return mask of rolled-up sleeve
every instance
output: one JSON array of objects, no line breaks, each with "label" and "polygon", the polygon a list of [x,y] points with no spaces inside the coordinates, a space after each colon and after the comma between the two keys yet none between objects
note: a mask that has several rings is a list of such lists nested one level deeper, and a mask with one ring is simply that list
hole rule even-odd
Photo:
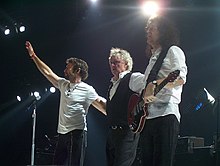
[{"label": "rolled-up sleeve", "polygon": [[187,68],[186,64],[186,60],[184,52],[178,47],[177,46],[173,46],[169,49],[168,54],[170,57],[171,66],[173,70],[180,70],[180,72],[179,76],[183,79],[184,83],[186,82]]}]

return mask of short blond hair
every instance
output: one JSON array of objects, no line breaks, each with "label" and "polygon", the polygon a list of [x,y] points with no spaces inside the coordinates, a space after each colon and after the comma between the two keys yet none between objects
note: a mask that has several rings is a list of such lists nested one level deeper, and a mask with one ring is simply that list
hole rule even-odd
[{"label": "short blond hair", "polygon": [[111,59],[111,57],[117,57],[125,61],[127,65],[127,70],[130,71],[132,70],[133,66],[133,61],[132,57],[131,57],[129,52],[123,49],[119,48],[114,48],[112,47],[110,51],[110,54],[109,59]]}]

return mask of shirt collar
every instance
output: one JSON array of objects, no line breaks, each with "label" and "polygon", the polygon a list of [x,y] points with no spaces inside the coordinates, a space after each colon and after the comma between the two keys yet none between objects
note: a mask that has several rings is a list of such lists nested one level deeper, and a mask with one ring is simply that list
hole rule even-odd
[{"label": "shirt collar", "polygon": [[114,83],[123,78],[126,74],[130,72],[131,71],[126,70],[126,71],[119,73],[119,79],[117,80],[113,80],[113,76],[111,79],[111,82]]},{"label": "shirt collar", "polygon": [[160,46],[158,49],[157,49],[153,52],[152,53],[152,57],[159,56],[160,53],[162,49]]}]

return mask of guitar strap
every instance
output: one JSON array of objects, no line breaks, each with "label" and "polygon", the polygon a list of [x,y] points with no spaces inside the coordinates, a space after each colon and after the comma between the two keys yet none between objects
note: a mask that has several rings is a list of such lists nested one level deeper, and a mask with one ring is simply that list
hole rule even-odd
[{"label": "guitar strap", "polygon": [[143,96],[145,90],[148,84],[156,79],[156,77],[162,65],[164,58],[165,58],[169,48],[165,49],[162,49],[157,60],[156,61],[149,74],[147,79],[145,87],[142,91],[140,96]]},{"label": "guitar strap", "polygon": [[160,69],[162,65],[163,61],[167,54],[169,48],[165,48],[167,49],[162,49],[158,58],[150,72],[148,78],[146,82],[146,84],[145,89],[149,83],[155,80]]}]

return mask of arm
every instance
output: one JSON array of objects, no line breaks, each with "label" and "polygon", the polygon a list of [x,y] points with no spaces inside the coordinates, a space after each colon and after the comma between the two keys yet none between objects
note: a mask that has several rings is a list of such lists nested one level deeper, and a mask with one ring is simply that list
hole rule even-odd
[{"label": "arm", "polygon": [[[167,83],[165,87],[168,89],[172,89],[173,88],[184,84],[185,83],[183,79],[180,77],[179,77],[173,82],[171,82]],[[156,80],[158,86],[164,79],[158,79],[160,80]]]},{"label": "arm", "polygon": [[102,113],[105,115],[107,115],[106,110],[106,99],[102,98],[101,100],[101,98],[97,98],[96,100],[92,102],[92,105]]},{"label": "arm", "polygon": [[184,80],[180,77],[178,78],[173,82],[168,83],[165,87],[169,89],[171,89],[177,86],[183,85],[184,84]]},{"label": "arm", "polygon": [[153,83],[150,82],[144,90],[144,94],[143,97],[144,103],[148,103],[152,102],[156,100],[156,97],[154,95],[154,91],[156,87]]},{"label": "arm", "polygon": [[26,41],[25,45],[30,57],[32,58],[39,71],[56,87],[58,87],[58,80],[61,78],[55,74],[42,60],[38,58],[38,57],[35,53],[33,48],[30,42],[28,41]]},{"label": "arm", "polygon": [[[180,48],[176,46],[172,46],[169,50],[167,55],[169,58],[171,69],[169,69],[174,71],[176,69],[180,70],[179,77],[172,82],[167,83],[165,87],[165,88],[169,89],[173,89],[174,88],[182,85],[185,84],[186,80],[187,68],[185,61],[185,56],[183,52]],[[152,83],[149,83],[146,89],[145,88],[145,92],[144,101],[146,101],[151,102],[155,100],[153,96],[154,95],[154,91],[155,85],[160,85],[163,80],[167,78],[163,78],[163,79],[156,80],[156,83],[153,87]]]},{"label": "arm", "polygon": [[[174,88],[178,86],[180,86],[186,83],[187,68],[186,64],[186,60],[184,52],[178,47],[177,46],[173,46],[168,50],[169,54],[171,66],[173,70],[176,69],[180,70],[180,73],[178,78],[173,82],[168,83],[166,86],[166,88],[170,88],[168,89]],[[160,81],[159,83],[162,81],[158,80]]]},{"label": "arm", "polygon": [[[155,98],[154,93],[156,86],[161,84],[161,82],[165,79],[160,79],[158,80],[154,80],[157,82],[155,83],[150,82],[145,89],[144,94],[144,95],[143,99],[145,103],[149,103],[154,101],[156,100],[156,96]],[[165,85],[165,86],[167,89],[171,89],[177,86],[183,85],[184,84],[184,80],[180,77],[178,78],[173,82],[170,82]]]},{"label": "arm", "polygon": [[140,73],[141,72],[136,72],[132,73],[132,74],[130,78],[129,84],[129,88],[133,91],[139,93],[141,93],[145,86],[145,79],[144,81],[145,75]]}]

